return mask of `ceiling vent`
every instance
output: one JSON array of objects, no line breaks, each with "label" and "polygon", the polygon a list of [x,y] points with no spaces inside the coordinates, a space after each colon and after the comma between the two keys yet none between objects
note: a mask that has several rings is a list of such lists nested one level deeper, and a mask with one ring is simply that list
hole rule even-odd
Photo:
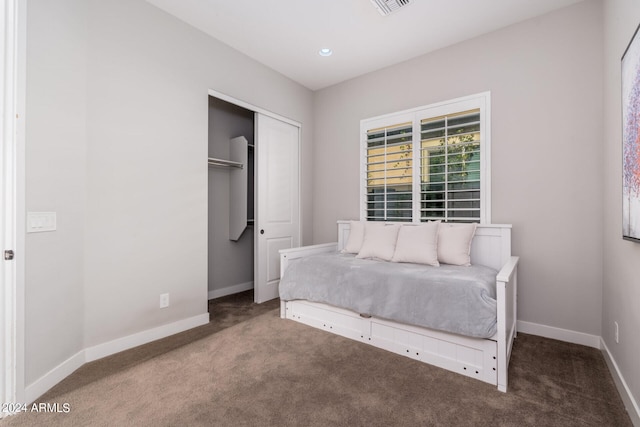
[{"label": "ceiling vent", "polygon": [[413,0],[371,0],[371,1],[380,13],[380,14],[384,16],[388,15],[409,4]]}]

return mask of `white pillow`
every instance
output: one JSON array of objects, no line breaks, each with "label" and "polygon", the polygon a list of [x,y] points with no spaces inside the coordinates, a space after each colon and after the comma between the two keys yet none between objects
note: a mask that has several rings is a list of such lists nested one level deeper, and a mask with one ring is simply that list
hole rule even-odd
[{"label": "white pillow", "polygon": [[439,221],[435,221],[417,225],[402,225],[399,231],[394,254],[392,258],[392,262],[401,262],[425,264],[439,267],[437,245]]},{"label": "white pillow", "polygon": [[356,254],[359,252],[363,242],[364,236],[364,223],[359,221],[350,221],[350,229],[348,238],[344,248],[342,249],[341,253],[352,253]]},{"label": "white pillow", "polygon": [[387,261],[391,260],[395,251],[397,238],[400,225],[388,225],[377,223],[367,222],[365,226],[364,240],[361,249],[355,258],[376,258]]},{"label": "white pillow", "polygon": [[448,224],[444,223],[439,225],[438,234],[438,259],[441,263],[465,266],[470,266],[470,254],[471,244],[477,225],[476,223],[462,224]]}]

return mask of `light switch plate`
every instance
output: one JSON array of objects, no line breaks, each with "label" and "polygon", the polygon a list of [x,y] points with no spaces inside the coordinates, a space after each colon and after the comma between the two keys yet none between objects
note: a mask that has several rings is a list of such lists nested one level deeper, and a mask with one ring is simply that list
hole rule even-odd
[{"label": "light switch plate", "polygon": [[27,233],[41,232],[50,231],[56,231],[56,212],[27,212]]}]

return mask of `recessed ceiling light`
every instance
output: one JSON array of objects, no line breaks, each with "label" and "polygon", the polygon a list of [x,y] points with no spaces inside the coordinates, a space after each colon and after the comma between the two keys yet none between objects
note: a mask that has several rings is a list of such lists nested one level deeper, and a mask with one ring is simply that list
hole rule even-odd
[{"label": "recessed ceiling light", "polygon": [[333,52],[331,49],[327,48],[323,48],[318,51],[319,55],[322,56],[326,57],[331,56]]}]

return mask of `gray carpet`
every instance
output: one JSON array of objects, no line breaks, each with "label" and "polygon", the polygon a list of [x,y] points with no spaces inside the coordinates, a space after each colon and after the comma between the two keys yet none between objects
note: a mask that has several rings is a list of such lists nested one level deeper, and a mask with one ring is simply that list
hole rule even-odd
[{"label": "gray carpet", "polygon": [[25,413],[0,421],[1,426],[59,425],[64,426],[163,426],[186,425],[237,426],[539,426],[632,426],[599,350],[520,333],[513,350],[508,393],[500,393],[493,386],[378,349],[280,318],[276,302],[258,306],[235,296],[212,303],[212,324],[94,362],[86,365],[42,397],[41,402],[69,404],[70,412],[65,414]]}]

